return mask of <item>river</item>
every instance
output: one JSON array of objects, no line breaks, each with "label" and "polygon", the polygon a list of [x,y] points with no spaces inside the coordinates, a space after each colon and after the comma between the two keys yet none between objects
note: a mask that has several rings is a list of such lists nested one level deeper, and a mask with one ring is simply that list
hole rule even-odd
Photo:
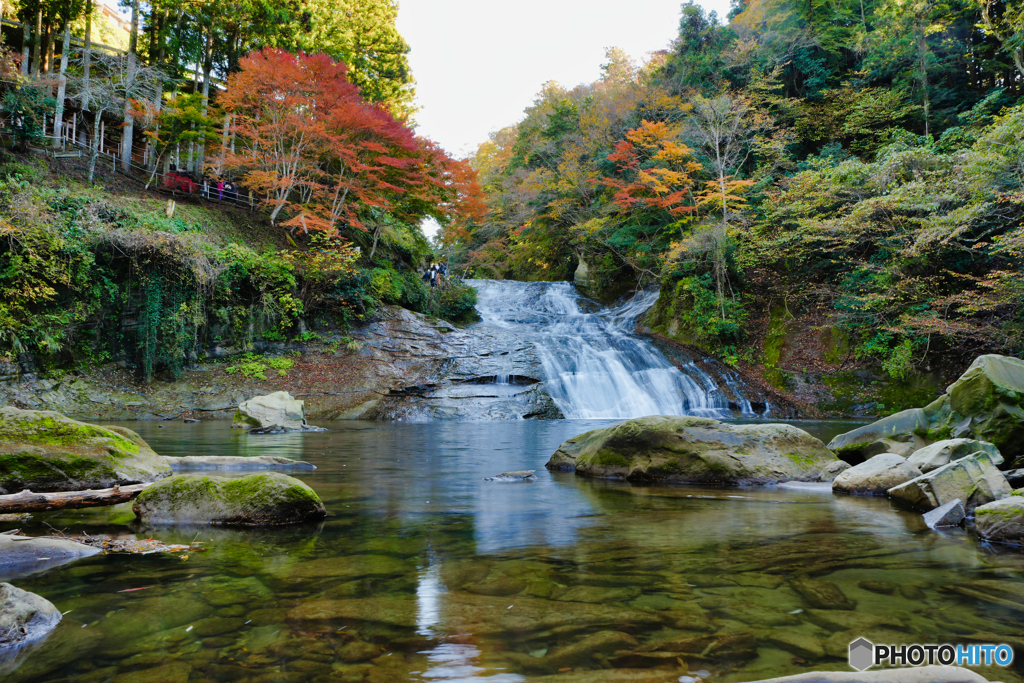
[{"label": "river", "polygon": [[[611,422],[607,420],[326,424],[328,432],[258,436],[230,429],[228,423],[129,423],[162,455],[285,455],[311,461],[318,469],[295,474],[319,492],[330,514],[323,523],[278,529],[136,528],[128,506],[35,515],[24,527],[27,533],[135,534],[205,548],[182,558],[176,555],[98,556],[17,580],[19,587],[41,594],[66,614],[62,623],[5,681],[155,682],[160,681],[552,681],[668,682],[697,671],[713,682],[748,681],[818,669],[848,670],[844,651],[854,636],[919,643],[1010,642],[1024,658],[1024,555],[981,544],[959,530],[937,533],[924,528],[920,515],[896,509],[886,500],[787,489],[639,486],[546,472],[544,462],[565,438]],[[482,481],[485,476],[523,468],[537,470],[537,481],[513,484]],[[849,423],[795,423],[827,441]],[[1022,668],[976,668],[991,680],[1023,681]]]}]

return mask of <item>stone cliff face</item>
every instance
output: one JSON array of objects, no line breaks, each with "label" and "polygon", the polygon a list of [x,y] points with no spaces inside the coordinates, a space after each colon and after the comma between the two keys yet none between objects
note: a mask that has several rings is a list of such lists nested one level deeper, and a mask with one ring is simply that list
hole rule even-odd
[{"label": "stone cliff face", "polygon": [[142,386],[124,364],[112,364],[84,372],[69,372],[57,377],[41,377],[30,358],[17,363],[0,363],[0,405],[57,411],[84,419],[169,419],[183,417],[229,419],[240,401],[283,389],[306,401],[309,419],[401,419],[406,420],[559,418],[561,414],[540,386],[540,364],[531,346],[507,335],[472,329],[467,330],[396,307],[383,307],[376,317],[348,333],[360,346],[355,351],[329,339],[313,344],[278,344],[266,349],[271,354],[294,354],[295,365],[281,376],[268,369],[263,379],[227,373],[241,350],[219,359],[208,358],[187,369],[179,381],[159,380]]}]

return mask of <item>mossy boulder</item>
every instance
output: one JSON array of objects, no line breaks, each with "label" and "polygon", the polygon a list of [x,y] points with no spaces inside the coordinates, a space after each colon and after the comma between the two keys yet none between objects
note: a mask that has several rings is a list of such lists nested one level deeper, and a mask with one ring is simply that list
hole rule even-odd
[{"label": "mossy boulder", "polygon": [[69,491],[105,488],[156,481],[171,474],[171,468],[133,431],[120,427],[103,427],[77,421],[51,411],[22,410],[11,407],[0,408],[0,494],[11,494],[27,489],[37,492]]},{"label": "mossy boulder", "polygon": [[883,439],[907,445],[899,454],[907,456],[936,441],[959,438],[967,438],[990,443],[1010,462],[1016,456],[1024,455],[1024,360],[998,355],[984,355],[977,358],[958,380],[949,386],[945,394],[924,408],[910,409],[839,436],[828,445],[844,459],[871,457],[874,446],[893,448],[879,443]]},{"label": "mossy boulder", "polygon": [[920,510],[930,510],[957,499],[961,500],[967,513],[987,503],[1009,496],[1012,490],[1004,475],[998,470],[989,453],[981,451],[950,463],[888,490],[889,498]]},{"label": "mossy boulder", "polygon": [[204,524],[246,526],[269,526],[293,524],[322,519],[327,515],[322,502],[312,489],[297,479],[273,471],[237,478],[230,478],[192,474],[171,476],[146,489],[134,502],[133,509],[143,523],[160,525],[175,524]]},{"label": "mossy boulder", "polygon": [[590,431],[564,442],[547,463],[548,469],[575,470],[579,475],[635,481],[661,481],[681,483],[769,484],[788,480],[817,481],[833,477],[837,458],[817,439],[797,428],[782,424],[731,425],[705,417],[649,416],[622,422],[607,428]]},{"label": "mossy boulder", "polygon": [[894,453],[905,457],[928,443],[925,437],[930,425],[925,411],[921,409],[908,409],[881,419],[873,423],[837,436],[828,444],[828,448],[846,461],[855,463],[865,460],[881,453]]},{"label": "mossy boulder", "polygon": [[975,509],[975,527],[979,535],[987,540],[1018,545],[1024,545],[1024,496],[1015,494],[1009,497],[980,506]]}]

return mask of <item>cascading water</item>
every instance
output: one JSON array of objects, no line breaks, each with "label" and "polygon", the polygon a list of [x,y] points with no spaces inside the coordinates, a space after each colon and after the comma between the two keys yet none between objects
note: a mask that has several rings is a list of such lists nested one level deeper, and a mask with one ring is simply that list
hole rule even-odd
[{"label": "cascading water", "polygon": [[[736,415],[713,378],[692,362],[681,370],[671,363],[650,343],[632,332],[636,318],[654,304],[658,293],[641,293],[615,308],[601,308],[580,297],[571,283],[528,283],[508,281],[470,280],[478,292],[477,308],[485,325],[501,328],[520,337],[534,346],[543,366],[545,389],[567,418],[629,418],[655,414],[727,417]],[[740,413],[753,415],[749,401],[739,402]]]}]

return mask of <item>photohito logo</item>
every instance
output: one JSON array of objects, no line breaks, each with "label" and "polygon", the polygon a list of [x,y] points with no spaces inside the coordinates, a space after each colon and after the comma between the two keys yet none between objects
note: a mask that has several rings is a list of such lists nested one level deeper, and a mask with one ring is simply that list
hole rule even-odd
[{"label": "photohito logo", "polygon": [[858,638],[849,644],[849,665],[860,672],[885,662],[891,665],[910,666],[933,665],[933,664],[966,666],[991,665],[1008,666],[1013,662],[1014,654],[1012,648],[1005,644],[986,644],[964,645],[938,644],[876,645],[864,638]]}]

